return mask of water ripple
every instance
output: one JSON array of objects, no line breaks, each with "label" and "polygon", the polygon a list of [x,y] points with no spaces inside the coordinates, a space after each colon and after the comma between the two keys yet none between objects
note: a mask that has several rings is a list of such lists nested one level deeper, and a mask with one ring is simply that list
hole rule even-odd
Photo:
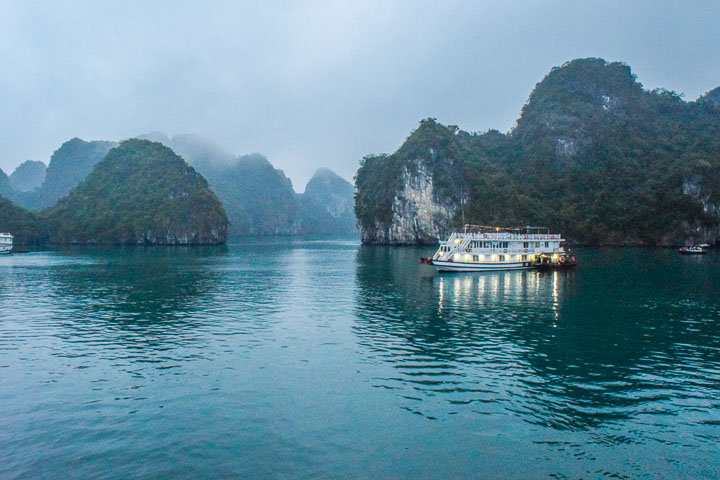
[{"label": "water ripple", "polygon": [[718,477],[720,429],[720,302],[716,294],[720,255],[710,253],[698,263],[664,250],[588,250],[581,253],[582,265],[572,273],[498,272],[439,276],[417,263],[423,249],[359,246],[356,240],[246,239],[218,249],[73,249],[0,257],[0,444],[0,478],[50,477],[61,471],[72,477],[392,477],[642,477],[709,478]]}]

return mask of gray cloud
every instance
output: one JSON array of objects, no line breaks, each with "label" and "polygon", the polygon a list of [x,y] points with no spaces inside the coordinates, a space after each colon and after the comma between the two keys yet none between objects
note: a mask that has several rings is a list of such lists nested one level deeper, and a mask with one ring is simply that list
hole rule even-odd
[{"label": "gray cloud", "polygon": [[47,161],[52,151],[69,138],[118,140],[157,129],[171,134],[195,133],[212,139],[233,153],[261,152],[290,176],[299,191],[317,167],[326,166],[350,180],[363,154],[394,151],[420,119],[431,116],[471,131],[511,128],[532,88],[553,67],[573,58],[592,56],[627,62],[647,88],[663,87],[685,93],[690,100],[720,84],[720,67],[713,54],[720,46],[720,4],[714,1],[681,2],[559,1],[490,2],[470,1],[421,2],[391,0],[354,2],[320,1],[247,3],[229,2],[2,2],[0,8],[0,165],[7,173],[27,158]]}]

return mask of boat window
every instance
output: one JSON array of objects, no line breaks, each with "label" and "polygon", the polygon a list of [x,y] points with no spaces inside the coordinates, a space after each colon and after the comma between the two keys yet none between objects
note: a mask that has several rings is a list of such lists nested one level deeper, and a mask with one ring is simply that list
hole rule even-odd
[{"label": "boat window", "polygon": [[473,260],[474,262],[478,262],[479,260],[478,255],[473,255]]},{"label": "boat window", "polygon": [[499,260],[500,262],[504,262],[505,260],[505,255],[499,255]]},{"label": "boat window", "polygon": [[545,247],[549,247],[549,243],[551,242],[545,242]]},{"label": "boat window", "polygon": [[521,255],[521,261],[526,261],[527,259],[527,255]]},{"label": "boat window", "polygon": [[529,242],[523,242],[523,248],[528,248],[529,246]]}]

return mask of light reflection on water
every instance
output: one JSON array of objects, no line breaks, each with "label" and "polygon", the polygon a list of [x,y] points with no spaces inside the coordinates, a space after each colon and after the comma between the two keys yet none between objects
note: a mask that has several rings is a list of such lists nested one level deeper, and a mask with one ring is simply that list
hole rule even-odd
[{"label": "light reflection on water", "polygon": [[74,249],[0,257],[0,412],[0,478],[50,477],[62,472],[78,477],[196,477],[200,476],[355,477],[461,477],[616,476],[712,477],[718,475],[716,446],[720,438],[720,300],[717,296],[719,258],[714,252],[702,259],[681,257],[667,250],[586,250],[579,255],[582,263],[576,272],[521,271],[439,275],[417,263],[424,249],[359,246],[354,239],[248,239],[220,248]]}]

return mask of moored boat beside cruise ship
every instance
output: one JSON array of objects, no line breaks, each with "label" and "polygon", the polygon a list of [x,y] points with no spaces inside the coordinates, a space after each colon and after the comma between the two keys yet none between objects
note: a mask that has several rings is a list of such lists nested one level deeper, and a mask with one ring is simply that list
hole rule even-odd
[{"label": "moored boat beside cruise ship", "polygon": [[542,227],[505,228],[486,226],[465,225],[464,232],[452,233],[446,241],[441,241],[437,252],[430,258],[422,258],[420,262],[435,267],[438,272],[457,272],[515,270],[529,269],[537,267],[541,261],[545,261],[545,266],[562,264],[564,268],[575,264],[574,258],[570,259],[562,244],[564,240],[560,234],[549,233],[549,229]]},{"label": "moored boat beside cruise ship", "polygon": [[9,233],[0,233],[0,254],[8,253],[12,250],[14,237]]}]

